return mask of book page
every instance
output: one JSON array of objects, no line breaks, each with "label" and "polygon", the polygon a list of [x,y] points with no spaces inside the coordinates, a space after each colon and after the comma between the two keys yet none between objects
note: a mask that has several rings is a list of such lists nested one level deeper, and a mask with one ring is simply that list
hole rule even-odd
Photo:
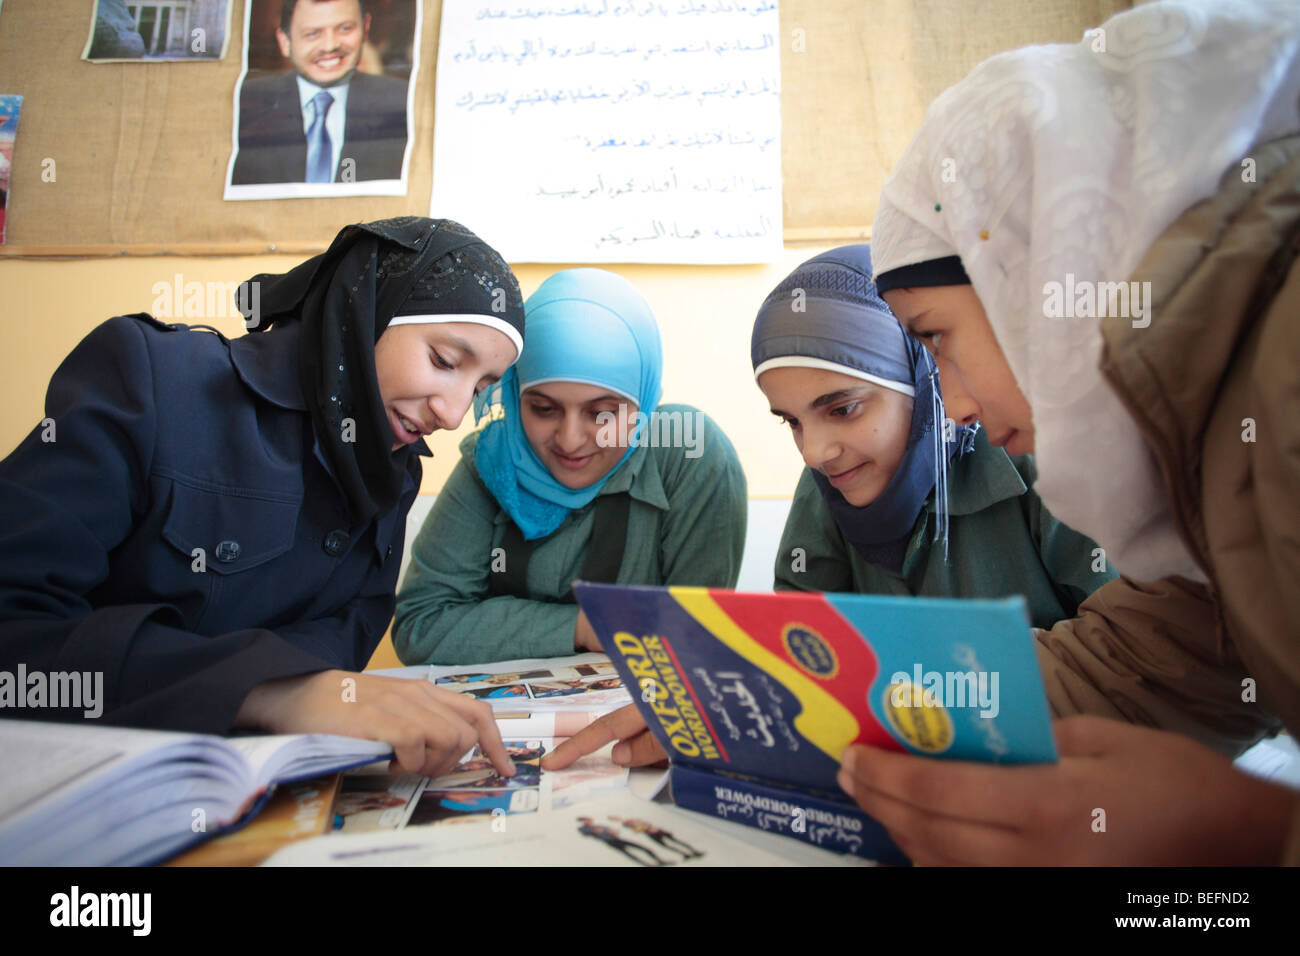
[{"label": "book page", "polygon": [[440,688],[487,701],[499,713],[522,713],[531,714],[572,711],[602,715],[632,702],[615,667],[605,654],[589,653],[566,657],[503,662],[473,667],[442,667],[429,669],[428,679]]},{"label": "book page", "polygon": [[0,824],[22,809],[36,803],[82,777],[102,776],[112,772],[114,764],[129,756],[146,753],[160,746],[188,739],[188,735],[156,731],[129,730],[121,728],[5,720],[0,722],[0,765],[6,771],[6,785],[0,792]]},{"label": "book page", "polygon": [[118,759],[122,754],[121,750],[68,741],[45,742],[7,737],[0,731],[0,765],[4,766],[8,775],[5,787],[0,790],[0,824],[13,812],[95,768]]},{"label": "book page", "polygon": [[262,787],[275,781],[308,777],[373,761],[392,753],[391,746],[382,742],[332,734],[299,734],[295,735],[256,735],[231,737],[226,739],[246,760],[254,778]]},{"label": "book page", "polygon": [[394,832],[334,836],[303,841],[275,854],[265,866],[535,866],[541,861],[554,866],[789,866],[815,861],[821,865],[862,865],[855,859],[808,848],[791,840],[760,848],[705,822],[703,817],[622,794],[550,814],[498,820],[491,826],[444,826],[409,828]]},{"label": "book page", "polygon": [[629,770],[610,761],[611,744],[558,771],[541,770],[540,759],[568,738],[504,739],[504,743],[516,766],[515,776],[501,777],[476,744],[450,771],[435,779],[387,772],[383,765],[373,765],[344,775],[339,797],[335,804],[335,830],[350,833],[454,823],[495,824],[501,817],[549,813],[628,789]]},{"label": "book page", "polygon": [[494,823],[502,817],[552,812],[628,788],[628,769],[613,764],[609,757],[612,744],[559,771],[543,771],[540,766],[541,757],[558,746],[564,739],[505,740],[516,768],[514,777],[501,777],[477,746],[451,771],[427,783],[407,823],[414,826],[475,818]]}]

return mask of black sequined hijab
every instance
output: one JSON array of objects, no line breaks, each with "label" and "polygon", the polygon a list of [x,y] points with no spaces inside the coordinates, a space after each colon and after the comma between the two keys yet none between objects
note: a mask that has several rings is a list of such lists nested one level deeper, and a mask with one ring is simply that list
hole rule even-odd
[{"label": "black sequined hijab", "polygon": [[354,522],[363,523],[394,508],[400,496],[412,445],[391,451],[395,439],[382,401],[375,365],[374,346],[395,315],[411,313],[490,317],[492,324],[506,323],[523,335],[523,301],[515,278],[502,258],[471,231],[455,222],[417,217],[401,217],[343,228],[327,251],[280,275],[262,274],[249,281],[259,283],[260,310],[255,331],[301,320],[300,366],[302,385],[317,440],[348,502]]}]

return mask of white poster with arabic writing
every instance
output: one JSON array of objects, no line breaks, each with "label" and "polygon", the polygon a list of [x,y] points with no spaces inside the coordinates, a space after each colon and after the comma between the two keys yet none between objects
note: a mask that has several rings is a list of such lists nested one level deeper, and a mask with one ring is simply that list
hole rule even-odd
[{"label": "white poster with arabic writing", "polygon": [[782,241],[779,24],[776,0],[447,0],[443,3],[437,72],[432,217],[460,220],[513,262],[755,263],[774,260]]}]

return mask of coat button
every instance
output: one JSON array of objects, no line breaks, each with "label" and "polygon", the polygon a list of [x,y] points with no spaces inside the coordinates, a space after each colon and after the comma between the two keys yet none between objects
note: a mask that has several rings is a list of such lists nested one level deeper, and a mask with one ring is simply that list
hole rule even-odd
[{"label": "coat button", "polygon": [[238,559],[241,549],[238,542],[231,540],[226,540],[219,543],[215,551],[215,555],[219,561],[226,563],[232,562]]},{"label": "coat button", "polygon": [[350,536],[346,531],[340,530],[335,530],[328,533],[324,539],[323,548],[326,553],[333,557],[339,556],[346,550],[350,540]]}]

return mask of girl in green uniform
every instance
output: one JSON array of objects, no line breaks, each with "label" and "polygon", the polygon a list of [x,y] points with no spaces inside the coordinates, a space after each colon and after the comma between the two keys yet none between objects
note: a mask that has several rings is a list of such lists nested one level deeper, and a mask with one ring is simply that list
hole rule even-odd
[{"label": "girl in green uniform", "polygon": [[[918,341],[908,336],[874,289],[869,245],[836,249],[803,263],[766,298],[754,326],[750,352],[756,377],[773,410],[787,425],[808,467],[799,481],[776,561],[775,588],[982,599],[1024,594],[1033,626],[1045,628],[1074,615],[1079,602],[1116,575],[1093,542],[1052,518],[1031,487],[1036,476],[1032,455],[1012,456],[989,442],[978,425],[976,404],[961,390],[961,377],[945,374],[949,394],[940,397],[938,369]],[[666,758],[634,704],[600,718],[544,759],[544,769],[560,769],[613,740],[612,761],[634,767]]]},{"label": "girl in green uniform", "polygon": [[393,632],[396,651],[406,663],[467,664],[599,650],[599,643],[570,594],[574,579],[653,585],[735,586],[741,564],[747,512],[746,483],[736,454],[725,434],[703,413],[684,405],[658,406],[662,363],[658,327],[647,302],[626,279],[602,269],[565,270],[549,278],[525,303],[530,338],[517,366],[477,401],[478,416],[489,423],[461,443],[462,456],[414,542],[411,563],[399,593]]},{"label": "girl in green uniform", "polygon": [[[937,370],[920,343],[908,336],[874,289],[869,245],[840,248],[804,262],[767,297],[756,320],[750,349],[756,378],[774,413],[787,425],[807,465],[797,488],[776,561],[775,588],[971,598],[1024,594],[1034,626],[1045,628],[1073,615],[1079,602],[1114,575],[1094,543],[1054,519],[1031,489],[1036,475],[1032,456],[1012,456],[986,439],[964,393],[940,396]],[[961,384],[958,377],[946,376],[950,394]]]}]

